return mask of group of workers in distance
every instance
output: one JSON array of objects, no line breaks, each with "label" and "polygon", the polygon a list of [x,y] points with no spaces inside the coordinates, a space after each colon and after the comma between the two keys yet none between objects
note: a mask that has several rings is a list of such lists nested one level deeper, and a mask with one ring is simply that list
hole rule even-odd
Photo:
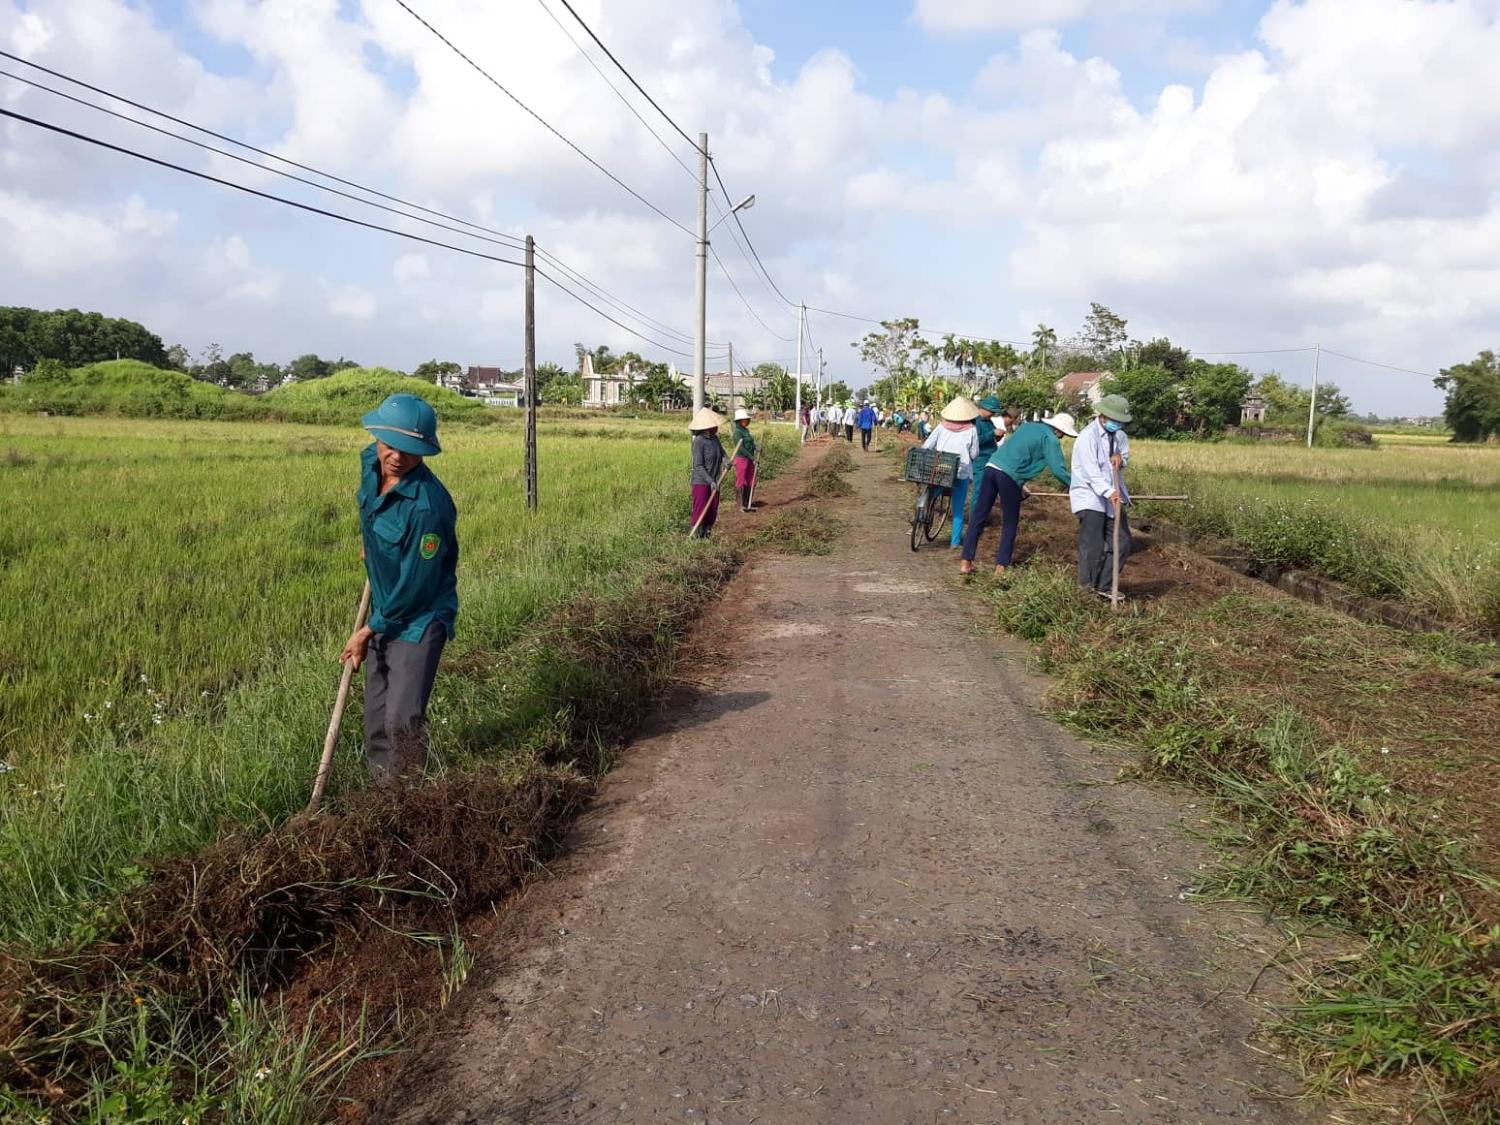
[{"label": "group of workers in distance", "polygon": [[890,424],[892,415],[872,404],[868,398],[858,403],[831,403],[826,406],[814,405],[803,407],[799,421],[803,438],[825,432],[836,438],[841,435],[852,444],[856,430],[859,432],[862,448],[869,450],[874,430],[878,427]]},{"label": "group of workers in distance", "polygon": [[[949,546],[961,550],[959,573],[972,575],[980,537],[998,500],[1001,510],[1001,530],[995,560],[995,574],[1003,574],[1012,565],[1022,503],[1030,493],[1025,486],[1047,469],[1067,489],[1070,506],[1078,522],[1078,582],[1105,598],[1111,597],[1116,519],[1119,523],[1119,566],[1123,568],[1131,543],[1125,507],[1131,502],[1122,477],[1129,460],[1129,440],[1124,428],[1131,420],[1129,404],[1122,395],[1106,395],[1096,404],[1096,416],[1080,432],[1071,414],[1063,411],[1035,421],[1021,421],[992,394],[975,401],[959,395],[941,411],[941,420],[922,445],[958,457],[957,477],[952,490],[953,530]],[[1075,438],[1070,460],[1063,455],[1061,437]]]}]

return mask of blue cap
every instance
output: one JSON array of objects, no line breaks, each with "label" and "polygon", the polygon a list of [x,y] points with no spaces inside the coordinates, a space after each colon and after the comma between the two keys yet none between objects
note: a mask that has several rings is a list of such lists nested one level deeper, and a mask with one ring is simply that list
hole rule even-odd
[{"label": "blue cap", "polygon": [[399,393],[387,397],[379,407],[363,416],[362,423],[372,437],[399,451],[421,456],[431,456],[442,452],[437,437],[437,417],[432,407],[425,399],[413,394]]}]

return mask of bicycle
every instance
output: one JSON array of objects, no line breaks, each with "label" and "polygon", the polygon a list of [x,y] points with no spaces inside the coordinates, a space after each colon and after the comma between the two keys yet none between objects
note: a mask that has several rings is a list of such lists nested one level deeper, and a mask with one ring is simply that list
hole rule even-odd
[{"label": "bicycle", "polygon": [[951,514],[952,502],[952,488],[957,476],[958,456],[951,454],[915,447],[908,451],[903,470],[903,480],[920,485],[910,523],[910,546],[912,551],[918,550],[922,542],[932,542],[942,533]]}]

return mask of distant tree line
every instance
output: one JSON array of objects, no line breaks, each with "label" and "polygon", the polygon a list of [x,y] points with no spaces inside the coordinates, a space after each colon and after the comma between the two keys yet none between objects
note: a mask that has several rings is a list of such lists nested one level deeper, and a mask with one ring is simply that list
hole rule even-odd
[{"label": "distant tree line", "polygon": [[[1164,337],[1142,342],[1130,338],[1127,321],[1105,306],[1094,302],[1078,333],[1062,340],[1055,329],[1042,323],[1033,331],[1031,347],[945,335],[940,341],[923,338],[917,318],[887,321],[853,345],[879,375],[867,390],[883,403],[917,407],[935,407],[958,393],[996,393],[1004,403],[1028,414],[1066,409],[1086,417],[1093,413],[1086,398],[1057,390],[1063,376],[1083,371],[1104,373],[1102,391],[1126,395],[1132,406],[1132,432],[1147,437],[1214,436],[1240,421],[1242,404],[1252,391],[1267,400],[1269,424],[1287,424],[1307,416],[1310,394],[1274,373],[1258,378],[1238,364],[1208,362]],[[1319,386],[1317,414],[1322,419],[1348,416],[1350,403],[1334,384]]]},{"label": "distant tree line", "polygon": [[30,370],[41,360],[52,359],[70,367],[119,358],[138,360],[158,366],[167,366],[168,356],[161,339],[136,322],[73,309],[45,311],[21,307],[0,307],[0,374],[7,376],[18,370]]}]

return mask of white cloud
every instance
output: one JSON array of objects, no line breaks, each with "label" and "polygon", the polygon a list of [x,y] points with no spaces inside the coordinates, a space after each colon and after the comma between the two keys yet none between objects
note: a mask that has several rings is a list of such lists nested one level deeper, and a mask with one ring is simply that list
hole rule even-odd
[{"label": "white cloud", "polygon": [[1221,60],[1200,91],[1168,86],[1148,111],[1125,106],[1092,125],[1081,120],[1043,146],[1039,163],[1040,194],[1011,260],[1012,277],[1047,298],[1077,307],[1090,298],[1147,310],[1155,327],[1177,330],[1199,325],[1199,347],[1226,346],[1201,338],[1208,325],[1232,348],[1258,327],[1295,343],[1336,336],[1404,363],[1432,365],[1432,326],[1444,326],[1440,355],[1461,355],[1482,340],[1480,318],[1500,313],[1500,200],[1457,208],[1437,204],[1426,218],[1381,215],[1382,202],[1406,163],[1427,164],[1430,152],[1466,167],[1484,159],[1500,125],[1500,97],[1473,94],[1471,85],[1494,86],[1494,69],[1481,61],[1500,51],[1500,26],[1484,4],[1362,0],[1356,20],[1343,0],[1274,4],[1260,27],[1267,49]]},{"label": "white cloud", "polygon": [[392,277],[399,282],[414,281],[428,278],[431,272],[427,258],[424,254],[411,253],[400,255],[395,261],[392,268]]},{"label": "white cloud", "polygon": [[378,310],[378,298],[374,292],[354,286],[338,286],[330,290],[327,308],[330,315],[358,321],[373,320]]},{"label": "white cloud", "polygon": [[1006,31],[1074,23],[1087,16],[1106,15],[1115,19],[1165,15],[1176,12],[1204,10],[1213,6],[1212,0],[916,0],[914,19],[926,31],[945,34]]}]

